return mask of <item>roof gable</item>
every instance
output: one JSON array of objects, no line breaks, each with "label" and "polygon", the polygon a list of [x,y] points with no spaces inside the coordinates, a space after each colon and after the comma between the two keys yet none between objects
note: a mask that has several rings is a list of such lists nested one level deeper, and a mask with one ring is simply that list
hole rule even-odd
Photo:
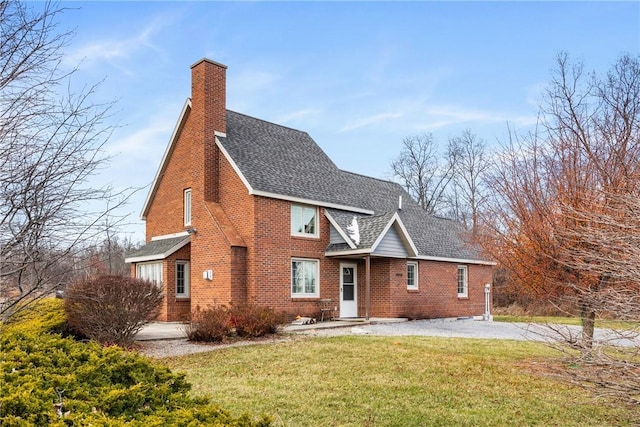
[{"label": "roof gable", "polygon": [[166,258],[180,249],[190,243],[190,235],[180,233],[179,235],[170,237],[162,236],[155,238],[140,248],[128,254],[125,260],[126,263],[133,263],[149,261],[161,260]]},{"label": "roof gable", "polygon": [[168,164],[170,158],[173,152],[179,136],[187,120],[188,114],[191,109],[191,100],[187,99],[184,104],[178,119],[168,143],[157,171],[146,198],[141,214],[141,219],[146,220],[146,217],[154,197],[158,189],[160,183],[160,179],[164,172]]}]

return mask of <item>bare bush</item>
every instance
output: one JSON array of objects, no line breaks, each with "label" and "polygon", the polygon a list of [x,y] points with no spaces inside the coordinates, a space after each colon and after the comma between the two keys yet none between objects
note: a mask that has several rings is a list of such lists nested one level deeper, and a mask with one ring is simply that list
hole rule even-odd
[{"label": "bare bush", "polygon": [[288,318],[286,314],[275,310],[271,308],[259,306],[251,304],[242,304],[244,305],[233,306],[231,310],[231,319],[236,331],[237,335],[241,337],[259,337],[277,333],[280,327],[287,323]]},{"label": "bare bush", "polygon": [[192,319],[185,331],[188,339],[192,341],[213,342],[223,342],[233,334],[230,311],[226,306],[215,306],[204,309],[197,307],[195,313],[192,314]]},{"label": "bare bush", "polygon": [[158,316],[163,297],[162,289],[155,284],[141,279],[119,276],[100,276],[84,281],[78,282],[69,287],[65,294],[65,310],[70,326],[78,332],[103,344],[117,344],[128,348],[133,342],[134,336],[140,329]]}]

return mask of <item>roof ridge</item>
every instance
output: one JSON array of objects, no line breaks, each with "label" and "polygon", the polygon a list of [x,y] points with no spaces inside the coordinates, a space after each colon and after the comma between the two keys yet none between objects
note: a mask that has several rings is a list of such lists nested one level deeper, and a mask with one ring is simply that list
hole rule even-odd
[{"label": "roof ridge", "polygon": [[399,183],[396,182],[389,179],[385,179],[359,173],[346,170],[340,169],[341,172],[346,173],[353,175],[360,176],[366,178],[368,178],[374,180],[392,184],[402,187]]},{"label": "roof ridge", "polygon": [[309,136],[308,132],[297,129],[279,124],[274,122],[262,119],[232,110],[228,109],[226,109],[227,114],[228,112],[239,115],[258,121],[274,126],[294,131]]}]

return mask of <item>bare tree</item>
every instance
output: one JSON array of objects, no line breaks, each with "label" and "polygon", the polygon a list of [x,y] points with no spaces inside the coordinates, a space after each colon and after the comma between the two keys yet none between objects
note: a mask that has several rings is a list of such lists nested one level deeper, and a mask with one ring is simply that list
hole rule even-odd
[{"label": "bare tree", "polygon": [[432,134],[428,133],[403,138],[403,148],[398,158],[391,163],[392,172],[395,177],[399,179],[409,193],[416,198],[421,207],[431,214],[435,214],[444,208],[446,190],[453,177],[453,162],[448,158],[443,161],[438,153],[436,144]]},{"label": "bare tree", "polygon": [[451,194],[452,206],[458,220],[476,235],[479,225],[480,213],[488,198],[488,192],[485,181],[490,165],[489,159],[487,155],[485,142],[467,129],[460,136],[449,139],[448,156],[453,167],[453,188]]},{"label": "bare tree", "polygon": [[61,282],[60,262],[100,234],[100,226],[123,199],[108,188],[93,188],[89,179],[107,164],[101,150],[113,129],[107,123],[110,105],[98,105],[90,102],[96,86],[74,91],[71,82],[73,72],[65,72],[60,65],[64,49],[71,33],[59,31],[56,19],[65,10],[54,3],[28,3],[0,0],[0,297],[0,320],[9,316],[20,306],[19,302],[42,295]]},{"label": "bare tree", "polygon": [[640,343],[636,329],[613,329],[603,338],[594,336],[596,320],[608,318],[638,321],[640,313],[640,57],[622,56],[605,76],[585,73],[582,63],[571,63],[565,54],[561,53],[541,110],[539,128],[530,134],[520,137],[513,135],[493,171],[492,188],[495,194],[486,220],[491,220],[495,239],[494,254],[522,289],[531,288],[542,298],[549,298],[571,314],[581,316],[582,328],[579,334],[567,327],[552,326],[559,348],[566,352],[567,360],[575,369],[561,370],[563,375],[603,396],[615,397],[621,401],[638,404],[640,388]]},{"label": "bare tree", "polygon": [[[626,56],[620,59],[605,78],[584,74],[582,64],[571,64],[566,55],[560,55],[541,113],[541,123],[537,131],[518,140],[514,139],[501,155],[498,166],[494,170],[492,186],[496,195],[490,214],[498,241],[496,256],[511,270],[523,286],[534,286],[539,293],[549,296],[570,294],[581,295],[582,301],[578,304],[583,322],[583,339],[587,345],[592,341],[595,313],[589,301],[591,293],[596,293],[609,282],[610,274],[588,267],[583,256],[585,248],[598,248],[589,242],[602,224],[586,219],[595,216],[624,216],[620,203],[616,202],[620,195],[634,196],[637,192],[640,174],[640,70],[637,59]],[[605,255],[601,247],[593,252],[594,259]],[[628,268],[637,261],[627,257]],[[615,232],[620,234],[630,232],[619,227]]]}]

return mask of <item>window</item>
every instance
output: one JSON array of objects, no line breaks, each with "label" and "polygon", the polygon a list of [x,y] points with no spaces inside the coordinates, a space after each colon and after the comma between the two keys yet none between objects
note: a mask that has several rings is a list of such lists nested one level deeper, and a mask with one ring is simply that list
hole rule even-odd
[{"label": "window", "polygon": [[407,262],[407,289],[415,290],[418,289],[418,262]]},{"label": "window", "polygon": [[299,259],[293,259],[291,266],[291,289],[292,297],[319,297],[319,285],[318,281],[319,273],[319,260]]},{"label": "window", "polygon": [[151,262],[149,263],[140,263],[136,265],[136,277],[140,279],[147,280],[158,285],[162,285],[162,262]]},{"label": "window", "polygon": [[191,219],[192,215],[191,208],[191,189],[189,188],[184,190],[184,195],[183,200],[184,206],[183,210],[184,218],[184,225],[187,226],[191,225]]},{"label": "window", "polygon": [[317,237],[317,209],[314,207],[310,207],[295,205],[291,205],[291,235],[313,237]]},{"label": "window", "polygon": [[458,297],[468,297],[468,281],[467,266],[458,266],[457,273],[457,291]]},{"label": "window", "polygon": [[176,261],[176,285],[175,296],[178,298],[184,298],[189,297],[190,279],[190,270],[188,261]]}]

